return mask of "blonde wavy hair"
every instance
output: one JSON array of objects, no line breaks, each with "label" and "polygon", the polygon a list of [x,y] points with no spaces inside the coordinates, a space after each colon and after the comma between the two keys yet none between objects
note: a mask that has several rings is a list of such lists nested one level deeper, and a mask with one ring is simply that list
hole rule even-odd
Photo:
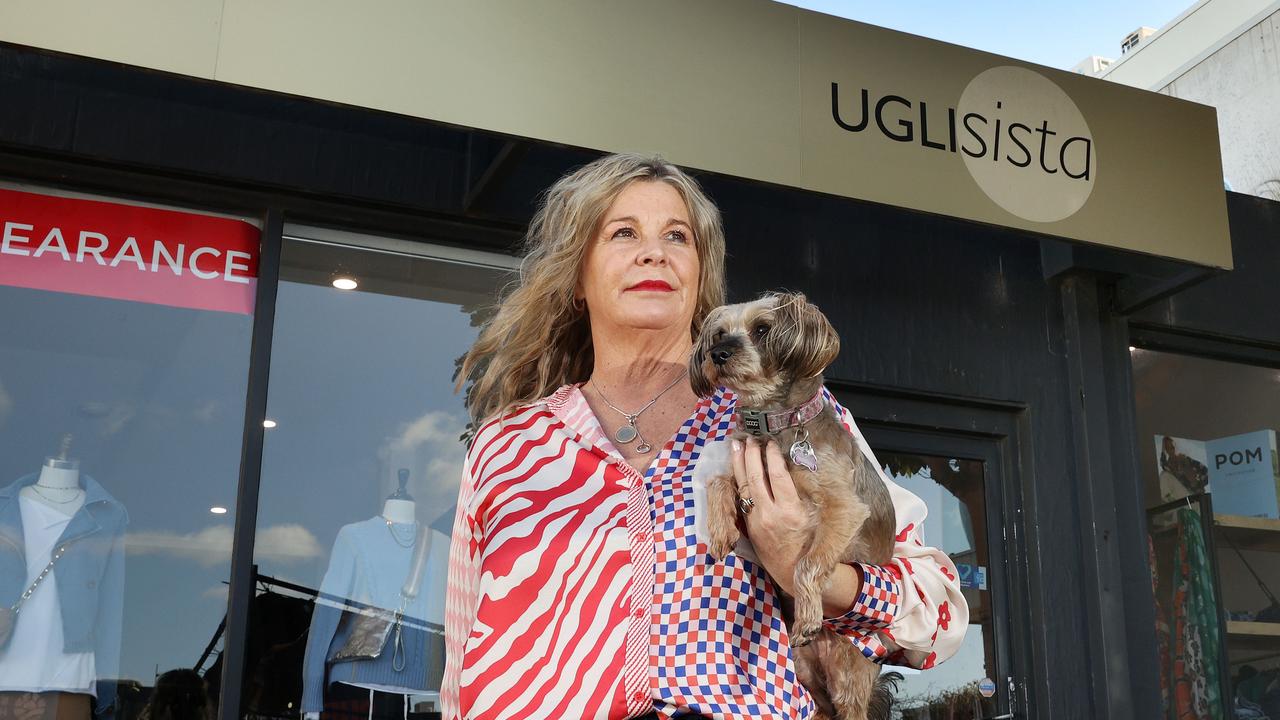
[{"label": "blonde wavy hair", "polygon": [[564,384],[586,381],[593,368],[594,356],[587,309],[574,304],[574,293],[590,239],[594,237],[604,214],[620,192],[633,181],[666,182],[680,193],[689,212],[700,268],[698,297],[690,330],[691,339],[697,336],[706,315],[724,302],[724,235],[720,212],[692,177],[659,157],[615,153],[601,158],[559,179],[543,196],[525,235],[519,276],[505,291],[490,321],[485,324],[470,351],[462,358],[456,378],[455,392],[470,380],[465,402],[474,424],[540,399]]}]

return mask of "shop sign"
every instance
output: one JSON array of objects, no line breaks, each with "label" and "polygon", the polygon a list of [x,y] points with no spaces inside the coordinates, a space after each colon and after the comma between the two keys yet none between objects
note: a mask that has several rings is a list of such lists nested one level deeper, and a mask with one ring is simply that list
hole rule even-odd
[{"label": "shop sign", "polygon": [[[181,53],[142,53],[128,60],[175,73],[602,151],[656,152],[687,167],[1222,268],[1232,267],[1220,146],[1214,107],[764,0],[716,0],[594,4],[571,0],[403,3],[327,3],[325,13],[310,13],[306,33],[293,32],[305,4],[295,2],[245,3],[218,22],[188,25]],[[120,47],[150,47],[147,27],[124,16],[92,33],[48,33],[63,20],[55,4],[37,19],[28,6],[13,14],[13,41],[120,62]],[[627,38],[660,52],[619,52],[611,43],[623,27]],[[825,235],[823,242],[856,241],[859,227]],[[207,48],[211,54],[193,62],[191,47]],[[359,54],[332,51],[355,44]]]},{"label": "shop sign", "polygon": [[253,224],[224,217],[93,200],[48,195],[0,188],[0,285],[11,286],[196,309],[252,314],[258,273],[260,231]]}]

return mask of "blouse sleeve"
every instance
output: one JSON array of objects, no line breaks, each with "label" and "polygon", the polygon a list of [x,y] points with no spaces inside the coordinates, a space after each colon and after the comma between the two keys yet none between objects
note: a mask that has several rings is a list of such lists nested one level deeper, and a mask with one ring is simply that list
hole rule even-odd
[{"label": "blouse sleeve", "polygon": [[[479,534],[477,525],[470,509],[475,490],[475,481],[471,471],[473,458],[468,451],[461,474],[461,483],[450,545],[445,611],[445,653],[446,659],[441,689],[442,718],[456,720],[462,716],[460,705],[460,686],[464,648],[478,608],[480,572],[478,558]],[[472,448],[478,447],[479,442],[474,442]]]},{"label": "blouse sleeve", "polygon": [[[826,398],[838,412],[842,422],[854,437],[860,449],[876,468],[889,490],[896,514],[897,530],[893,558],[888,565],[853,564],[862,576],[862,589],[852,608],[841,617],[825,619],[825,626],[853,641],[865,656],[877,662],[887,662],[926,669],[952,656],[960,647],[968,625],[968,606],[960,588],[956,567],[945,552],[922,544],[921,528],[928,510],[922,500],[887,477],[847,409],[843,407],[824,389]],[[889,639],[901,649],[890,654],[879,636]]]}]

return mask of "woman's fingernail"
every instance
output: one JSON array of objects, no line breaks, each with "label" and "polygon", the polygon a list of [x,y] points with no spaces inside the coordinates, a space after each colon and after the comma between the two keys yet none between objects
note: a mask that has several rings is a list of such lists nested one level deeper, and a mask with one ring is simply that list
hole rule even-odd
[{"label": "woman's fingernail", "polygon": [[731,447],[734,452],[741,452],[743,448],[742,442],[737,439],[732,439],[731,443]]}]

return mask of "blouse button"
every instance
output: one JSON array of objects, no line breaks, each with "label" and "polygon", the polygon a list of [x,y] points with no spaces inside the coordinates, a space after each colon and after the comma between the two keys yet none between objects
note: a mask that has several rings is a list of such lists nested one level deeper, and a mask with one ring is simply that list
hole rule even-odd
[{"label": "blouse button", "polygon": [[633,700],[637,701],[637,702],[641,701],[646,697],[645,693],[637,691],[632,696]]},{"label": "blouse button", "polygon": [[645,609],[641,608],[637,608],[634,612],[634,617],[638,619],[643,618],[646,614]]}]

